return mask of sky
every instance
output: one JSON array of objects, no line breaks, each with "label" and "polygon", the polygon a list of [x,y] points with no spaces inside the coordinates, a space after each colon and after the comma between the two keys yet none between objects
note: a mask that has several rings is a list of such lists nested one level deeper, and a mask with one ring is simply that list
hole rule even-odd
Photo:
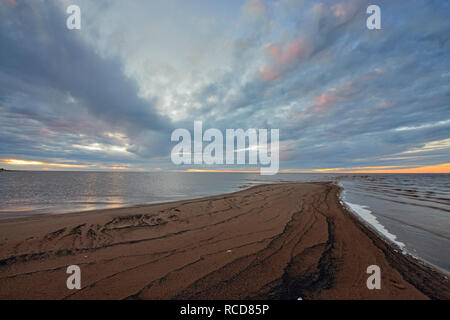
[{"label": "sky", "polygon": [[[194,121],[203,121],[203,127],[220,129],[255,128],[280,129],[280,172],[450,172],[450,2],[437,0],[335,0],[256,0],[240,1],[174,0],[154,1],[132,0],[0,0],[0,167],[8,169],[41,170],[106,170],[110,171],[221,170],[252,171],[254,166],[174,166],[169,155],[175,144],[170,141],[172,131],[180,127],[192,130]],[[366,8],[372,3],[381,7],[381,30],[368,30]],[[81,9],[81,30],[68,30],[66,7],[76,3]]]}]

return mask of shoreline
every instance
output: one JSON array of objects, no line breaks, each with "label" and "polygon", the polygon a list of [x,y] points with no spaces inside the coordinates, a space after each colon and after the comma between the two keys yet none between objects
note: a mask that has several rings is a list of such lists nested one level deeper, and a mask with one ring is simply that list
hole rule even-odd
[{"label": "shoreline", "polygon": [[[397,235],[390,232],[386,229],[384,225],[380,223],[370,209],[369,209],[364,205],[360,204],[356,204],[350,203],[346,201],[344,196],[345,188],[340,184],[336,185],[341,189],[339,193],[339,198],[340,198],[342,207],[352,215],[367,229],[372,232],[382,240],[384,240],[388,246],[393,247],[395,252],[400,252],[404,255],[406,255],[413,259],[418,263],[426,266],[430,268],[435,269],[446,277],[450,277],[450,270],[447,270],[413,253],[408,249],[404,243],[397,240]],[[361,213],[351,207],[351,205],[363,207],[363,210],[369,211],[369,213]],[[370,220],[375,219],[375,223],[370,222],[367,217],[362,216],[365,215],[370,215]]]},{"label": "shoreline", "polygon": [[[409,251],[405,244],[401,242],[396,239],[394,240],[391,238],[392,236],[397,237],[397,235],[393,234],[386,230],[380,231],[378,226],[373,224],[367,220],[359,213],[352,209],[349,205],[345,200],[342,194],[344,190],[344,187],[340,185],[337,186],[341,189],[339,196],[343,209],[350,213],[360,223],[362,227],[375,234],[379,238],[385,242],[387,246],[392,247],[395,252],[404,252],[403,255],[406,255],[415,260],[419,263],[427,266],[436,270],[441,273],[445,276],[450,276],[450,271],[447,270],[424,259],[419,256],[415,255]],[[384,228],[386,227],[377,221],[380,227]],[[373,216],[376,220],[376,217],[370,211],[369,215]],[[385,234],[386,231],[389,234]],[[357,204],[359,206],[363,205]]]},{"label": "shoreline", "polygon": [[[405,261],[407,261],[413,265],[425,270],[430,273],[435,274],[446,282],[448,287],[446,291],[450,291],[450,282],[448,281],[450,277],[450,272],[420,257],[413,255],[404,245],[402,246],[395,240],[390,239],[381,232],[373,225],[351,209],[347,205],[343,198],[341,196],[342,186],[337,186],[341,189],[339,196],[343,209],[346,211],[350,218],[355,220],[363,231],[372,239],[379,240],[384,243],[381,247],[384,252],[389,253],[389,256],[394,256],[403,257]],[[405,270],[404,266],[401,267],[403,277],[410,280],[411,278]],[[438,299],[432,291],[428,291],[429,296],[433,297],[434,299]],[[416,285],[414,279],[410,282]],[[391,259],[393,263],[396,259]],[[397,261],[396,265],[400,265]],[[414,272],[420,272],[419,270]],[[421,289],[425,289],[422,286]],[[447,296],[446,300],[449,300]]]},{"label": "shoreline", "polygon": [[[118,208],[59,214],[38,214],[25,217],[0,219],[0,299],[257,299],[401,299],[450,299],[448,276],[441,270],[424,261],[402,253],[386,239],[368,226],[340,203],[341,188],[335,184],[322,182],[300,183],[284,183],[258,185],[232,193],[200,198]],[[72,292],[66,288],[66,266],[78,264],[82,271],[82,290]],[[382,272],[382,290],[367,290],[366,285],[366,267],[372,264],[380,265]]]}]

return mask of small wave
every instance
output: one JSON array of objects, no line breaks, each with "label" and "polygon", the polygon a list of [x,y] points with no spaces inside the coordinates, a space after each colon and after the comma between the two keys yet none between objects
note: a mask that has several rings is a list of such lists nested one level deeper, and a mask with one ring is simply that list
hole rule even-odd
[{"label": "small wave", "polygon": [[397,236],[389,232],[377,219],[368,208],[367,206],[360,205],[351,203],[344,200],[345,205],[353,212],[355,213],[384,236],[391,241],[396,244],[402,249],[405,247],[405,244],[397,240]]}]

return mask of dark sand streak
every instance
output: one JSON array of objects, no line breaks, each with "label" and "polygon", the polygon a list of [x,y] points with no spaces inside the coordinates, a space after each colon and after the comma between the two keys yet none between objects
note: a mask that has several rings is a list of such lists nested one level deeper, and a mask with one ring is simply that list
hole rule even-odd
[{"label": "dark sand streak", "polygon": [[[339,198],[340,188],[330,183],[285,183],[257,186],[234,193],[206,198],[124,208],[58,215],[43,215],[0,220],[0,299],[298,299],[442,299],[450,299],[448,276],[427,264],[401,253],[394,245],[388,243],[342,206]],[[73,264],[80,265],[82,272],[82,290],[71,291],[66,288],[66,267]],[[366,268],[373,264],[380,266],[382,273],[382,290],[368,290]]]}]

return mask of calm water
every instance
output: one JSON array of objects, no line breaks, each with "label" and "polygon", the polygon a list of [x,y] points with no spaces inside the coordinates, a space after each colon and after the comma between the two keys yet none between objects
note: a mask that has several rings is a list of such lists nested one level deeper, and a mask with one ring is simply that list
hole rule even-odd
[{"label": "calm water", "polygon": [[422,174],[420,175],[380,175],[356,176],[341,178],[340,183],[344,188],[343,199],[349,204],[357,205],[355,209],[366,210],[377,220],[376,225],[384,227],[384,231],[395,237],[395,241],[403,245],[405,250],[412,254],[428,261],[450,272],[450,175],[432,175]]},{"label": "calm water", "polygon": [[276,176],[262,176],[258,174],[198,173],[114,173],[92,172],[1,172],[0,177],[0,217],[20,216],[41,213],[59,213],[118,207],[193,198],[236,191],[248,186],[264,183],[290,181],[335,181],[344,187],[343,199],[350,208],[372,224],[389,238],[402,246],[404,250],[422,258],[450,272],[450,175],[344,175],[322,174],[280,174]]},{"label": "calm water", "polygon": [[321,175],[279,175],[275,177],[263,176],[257,174],[199,173],[165,173],[79,172],[44,172],[6,172],[0,173],[0,217],[4,216],[41,213],[59,213],[89,210],[177,200],[194,198],[236,191],[243,187],[262,183],[286,181],[286,180],[313,181],[332,180],[333,176]]}]

